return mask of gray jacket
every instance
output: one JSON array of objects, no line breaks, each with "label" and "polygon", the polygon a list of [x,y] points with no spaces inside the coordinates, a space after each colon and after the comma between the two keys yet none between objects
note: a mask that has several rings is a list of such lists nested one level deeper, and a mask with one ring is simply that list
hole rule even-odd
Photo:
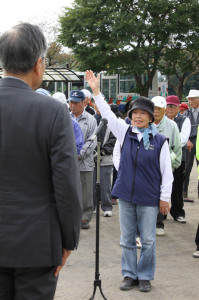
[{"label": "gray jacket", "polygon": [[90,114],[84,110],[82,114],[77,119],[72,113],[72,118],[74,118],[79,124],[81,128],[84,138],[84,144],[80,152],[80,156],[79,163],[80,172],[92,171],[94,170],[94,166],[93,151],[95,149],[96,145],[96,138],[93,143],[93,141],[91,141],[91,139],[95,132],[97,127],[97,124],[95,118]]},{"label": "gray jacket", "polygon": [[[111,154],[109,155],[105,154],[107,155],[103,156],[100,162],[100,165],[103,166],[113,165],[113,155]],[[103,149],[103,147],[107,142],[109,140],[110,134],[110,129],[107,127],[103,143],[102,147]]]}]

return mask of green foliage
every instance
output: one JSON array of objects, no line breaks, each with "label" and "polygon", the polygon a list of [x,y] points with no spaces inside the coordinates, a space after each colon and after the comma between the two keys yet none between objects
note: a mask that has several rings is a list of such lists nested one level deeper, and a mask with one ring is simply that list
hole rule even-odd
[{"label": "green foliage", "polygon": [[[59,37],[59,41],[65,46],[70,47],[80,63],[81,70],[91,69],[96,72],[104,70],[111,74],[115,73],[126,74],[134,74],[138,90],[145,92],[151,85],[153,78],[158,66],[159,62],[165,54],[170,57],[168,45],[173,43],[180,49],[184,49],[186,39],[186,45],[192,45],[192,36],[197,37],[196,25],[199,19],[199,5],[197,0],[133,0],[94,0],[90,1],[80,0],[75,0],[73,8],[66,8],[64,14],[60,19],[60,23],[61,27]],[[142,82],[141,75],[147,71],[148,79],[145,84]]]},{"label": "green foliage", "polygon": [[183,88],[183,95],[186,96],[188,95],[190,89],[194,89],[199,90],[199,73],[197,73],[195,74],[188,78],[188,79],[185,84]]}]

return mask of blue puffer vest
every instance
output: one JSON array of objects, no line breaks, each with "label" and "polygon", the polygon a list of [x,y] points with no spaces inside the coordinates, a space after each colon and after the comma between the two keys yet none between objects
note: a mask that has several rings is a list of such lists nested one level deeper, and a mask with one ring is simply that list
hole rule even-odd
[{"label": "blue puffer vest", "polygon": [[150,146],[148,150],[145,150],[143,143],[143,139],[139,142],[137,138],[137,134],[132,132],[132,128],[130,127],[127,132],[124,141],[121,154],[121,159],[116,182],[112,191],[112,195],[125,201],[140,205],[147,206],[159,206],[161,180],[160,165],[159,160],[161,148],[166,139],[163,135],[157,134],[154,138],[151,134],[150,141]]}]

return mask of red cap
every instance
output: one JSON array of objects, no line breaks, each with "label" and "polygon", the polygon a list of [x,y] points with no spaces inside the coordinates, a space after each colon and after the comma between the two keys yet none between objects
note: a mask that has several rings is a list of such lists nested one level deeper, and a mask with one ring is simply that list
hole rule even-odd
[{"label": "red cap", "polygon": [[184,110],[189,109],[189,106],[185,103],[181,103],[180,106],[180,110]]},{"label": "red cap", "polygon": [[169,104],[175,105],[178,106],[180,105],[180,100],[177,96],[173,95],[169,96],[166,98],[166,103]]}]

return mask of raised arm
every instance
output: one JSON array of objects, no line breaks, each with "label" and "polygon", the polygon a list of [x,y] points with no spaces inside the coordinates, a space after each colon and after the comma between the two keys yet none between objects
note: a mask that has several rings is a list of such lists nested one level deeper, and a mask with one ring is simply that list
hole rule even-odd
[{"label": "raised arm", "polygon": [[86,79],[89,85],[93,92],[94,96],[96,96],[100,94],[100,75],[99,73],[96,77],[93,72],[94,71],[88,70],[84,73],[86,74]]},{"label": "raised arm", "polygon": [[100,79],[99,75],[95,76],[92,71],[86,71],[86,79],[93,92],[94,96],[93,97],[102,117],[107,119],[108,121],[108,126],[110,130],[117,139],[119,140],[120,144],[122,144],[126,132],[129,127],[127,124],[120,121],[111,110],[109,105],[108,104],[104,99],[104,98],[100,92],[99,85],[100,87]]}]

